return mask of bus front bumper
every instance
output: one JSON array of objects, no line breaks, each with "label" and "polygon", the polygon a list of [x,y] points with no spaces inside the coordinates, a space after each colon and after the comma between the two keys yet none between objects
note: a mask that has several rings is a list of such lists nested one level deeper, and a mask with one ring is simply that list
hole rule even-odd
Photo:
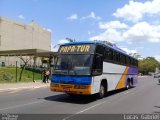
[{"label": "bus front bumper", "polygon": [[82,85],[68,84],[63,84],[55,83],[51,82],[50,86],[50,90],[53,91],[60,92],[64,92],[72,94],[76,94],[87,95],[91,95],[92,94],[91,90],[92,92],[91,87],[92,89],[91,85]]}]

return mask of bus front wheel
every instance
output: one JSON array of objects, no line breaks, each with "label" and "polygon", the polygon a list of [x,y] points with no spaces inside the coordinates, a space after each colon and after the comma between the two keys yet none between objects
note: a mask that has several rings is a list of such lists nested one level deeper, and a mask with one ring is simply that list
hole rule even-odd
[{"label": "bus front wheel", "polygon": [[99,93],[96,95],[98,95],[98,99],[99,97],[100,99],[104,97],[105,95],[105,88],[103,84],[101,84],[100,87]]}]

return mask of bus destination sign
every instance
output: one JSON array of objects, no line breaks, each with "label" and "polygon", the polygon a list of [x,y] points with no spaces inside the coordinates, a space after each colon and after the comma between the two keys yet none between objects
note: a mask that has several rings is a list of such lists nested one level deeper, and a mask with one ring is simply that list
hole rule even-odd
[{"label": "bus destination sign", "polygon": [[63,54],[68,53],[88,53],[93,52],[94,47],[92,46],[94,45],[88,44],[84,44],[82,45],[71,45],[61,46],[59,52],[59,53]]}]

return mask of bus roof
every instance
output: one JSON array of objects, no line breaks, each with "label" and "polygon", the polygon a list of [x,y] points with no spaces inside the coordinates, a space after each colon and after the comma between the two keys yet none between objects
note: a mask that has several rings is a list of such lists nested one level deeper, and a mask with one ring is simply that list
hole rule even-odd
[{"label": "bus roof", "polygon": [[104,43],[100,41],[82,41],[80,42],[71,42],[63,44],[61,45],[72,45],[85,44],[98,44],[106,46],[114,50],[126,55],[132,58],[137,59],[129,55],[123,50],[119,48],[115,45],[112,46]]}]

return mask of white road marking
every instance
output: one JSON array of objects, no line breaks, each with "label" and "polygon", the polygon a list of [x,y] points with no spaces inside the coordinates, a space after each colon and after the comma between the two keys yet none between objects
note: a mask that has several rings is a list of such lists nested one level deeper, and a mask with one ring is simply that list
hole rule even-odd
[{"label": "white road marking", "polygon": [[62,119],[62,120],[66,120],[73,117],[78,114],[82,113],[93,108],[102,104],[106,102],[107,101],[102,101],[104,102],[101,102],[92,106],[78,112],[74,114]]}]

